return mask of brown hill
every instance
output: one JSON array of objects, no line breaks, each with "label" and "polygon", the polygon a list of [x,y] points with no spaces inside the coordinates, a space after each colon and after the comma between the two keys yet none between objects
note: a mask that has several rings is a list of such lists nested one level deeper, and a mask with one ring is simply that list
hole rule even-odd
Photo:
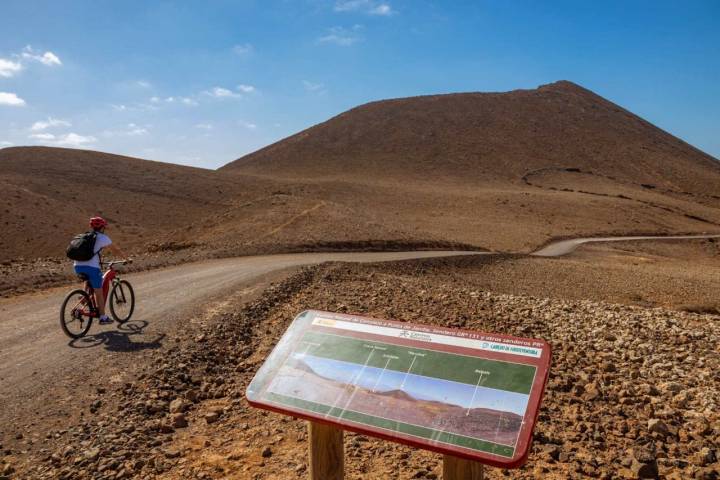
[{"label": "brown hill", "polygon": [[[0,184],[3,194],[0,198],[0,263],[40,257],[64,257],[64,249],[72,235],[87,228],[87,219],[96,213],[110,219],[112,239],[135,255],[150,251],[153,256],[167,257],[168,252],[180,251],[183,256],[190,246],[194,257],[336,248],[368,248],[366,239],[380,240],[374,244],[376,249],[394,248],[386,239],[413,242],[412,234],[373,221],[372,212],[357,212],[332,200],[332,194],[297,182],[279,181],[157,162],[91,151],[42,147],[14,147],[0,150]],[[166,260],[154,259],[151,263],[155,264]],[[0,278],[7,273],[0,268]]]},{"label": "brown hill", "polygon": [[87,228],[87,218],[99,213],[111,221],[114,240],[130,248],[148,243],[169,230],[188,227],[208,217],[212,212],[225,210],[241,198],[252,195],[247,186],[214,171],[150,161],[98,152],[44,147],[18,147],[0,149],[0,187],[3,193],[1,200],[0,260],[62,255],[69,238],[74,234]]},{"label": "brown hill", "polygon": [[[392,390],[387,390],[383,391],[377,390],[368,390],[368,392],[379,397],[390,397],[396,400],[400,400],[410,402],[414,402],[419,400],[403,390],[399,389],[394,389]],[[427,402],[430,403],[439,403],[437,402]]]},{"label": "brown hill", "polygon": [[717,192],[720,180],[720,162],[588,90],[565,80],[531,90],[519,90],[506,93],[469,93],[416,97],[373,102],[347,111],[329,120],[226,165],[223,169],[255,174],[308,179],[340,178],[355,181],[366,179],[442,181],[452,179],[472,184],[498,182],[520,183],[526,174],[543,169],[568,168],[612,177],[619,181],[637,184],[653,184],[668,189],[701,193]]},{"label": "brown hill", "polygon": [[196,245],[215,255],[308,250],[469,246],[508,251],[528,251],[554,237],[640,233],[667,233],[720,231],[720,162],[595,94],[569,82],[560,82],[533,90],[443,95],[381,101],[361,106],[213,171],[148,161],[96,152],[38,147],[0,149],[1,210],[0,260],[61,254],[69,235],[83,228],[86,217],[99,212],[116,224],[115,239],[139,250],[171,250]]},{"label": "brown hill", "polygon": [[[363,105],[224,166],[221,170],[304,183],[319,198],[331,201],[342,211],[337,229],[356,218],[371,218],[373,224],[391,226],[402,236],[426,239],[440,239],[504,250],[528,250],[554,237],[578,235],[717,231],[720,227],[720,162],[583,87],[564,81],[534,89],[499,93],[472,93],[429,96],[380,101]],[[326,212],[318,210],[318,221]]]}]

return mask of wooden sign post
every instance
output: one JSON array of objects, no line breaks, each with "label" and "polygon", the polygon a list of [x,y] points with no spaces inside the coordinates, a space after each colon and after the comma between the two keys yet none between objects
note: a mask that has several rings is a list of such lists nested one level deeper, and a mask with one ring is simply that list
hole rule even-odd
[{"label": "wooden sign post", "polygon": [[343,431],[335,427],[311,421],[308,423],[310,480],[342,480],[344,477],[344,456]]},{"label": "wooden sign post", "polygon": [[341,480],[344,474],[343,429],[352,431],[444,454],[443,473],[445,480],[477,480],[483,478],[483,464],[506,468],[517,468],[526,460],[550,364],[550,347],[545,341],[424,325],[418,325],[328,312],[306,311],[296,317],[248,386],[246,396],[251,405],[308,420],[310,477],[314,480]]},{"label": "wooden sign post", "polygon": [[483,480],[484,475],[483,471],[484,469],[482,464],[478,462],[463,459],[449,455],[444,455],[443,460],[443,480]]}]

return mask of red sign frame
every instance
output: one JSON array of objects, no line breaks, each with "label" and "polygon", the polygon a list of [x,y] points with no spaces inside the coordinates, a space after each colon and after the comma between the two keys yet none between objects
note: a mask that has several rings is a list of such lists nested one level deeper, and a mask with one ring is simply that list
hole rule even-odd
[{"label": "red sign frame", "polygon": [[[551,347],[545,340],[522,338],[513,336],[385,320],[353,315],[310,310],[301,313],[295,319],[257,373],[247,389],[246,398],[252,406],[419,448],[467,459],[502,468],[517,468],[527,460],[533,430],[548,377],[551,357]],[[268,387],[293,352],[297,352],[299,343],[307,334],[337,337],[340,327],[343,341],[358,340],[364,342],[364,346],[385,345],[394,348],[428,351],[460,357],[474,357],[479,360],[493,363],[531,366],[535,368],[531,387],[527,394],[527,402],[511,457],[441,442],[346,419],[333,417],[293,405],[281,404],[268,398]]]}]

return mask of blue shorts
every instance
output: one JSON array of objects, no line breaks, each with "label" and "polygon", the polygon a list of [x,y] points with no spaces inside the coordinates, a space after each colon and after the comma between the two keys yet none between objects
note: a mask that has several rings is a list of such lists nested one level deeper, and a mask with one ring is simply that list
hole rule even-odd
[{"label": "blue shorts", "polygon": [[98,289],[102,287],[102,277],[101,270],[98,268],[87,266],[75,266],[74,268],[76,273],[80,274],[84,274],[88,277],[90,284],[94,289]]}]

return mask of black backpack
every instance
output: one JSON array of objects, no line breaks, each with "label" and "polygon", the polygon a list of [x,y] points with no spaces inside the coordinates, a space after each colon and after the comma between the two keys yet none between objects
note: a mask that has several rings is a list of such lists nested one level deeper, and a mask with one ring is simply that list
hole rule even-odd
[{"label": "black backpack", "polygon": [[94,250],[97,235],[96,231],[92,231],[77,235],[72,239],[66,250],[67,257],[76,261],[87,261],[93,258],[96,252]]}]

